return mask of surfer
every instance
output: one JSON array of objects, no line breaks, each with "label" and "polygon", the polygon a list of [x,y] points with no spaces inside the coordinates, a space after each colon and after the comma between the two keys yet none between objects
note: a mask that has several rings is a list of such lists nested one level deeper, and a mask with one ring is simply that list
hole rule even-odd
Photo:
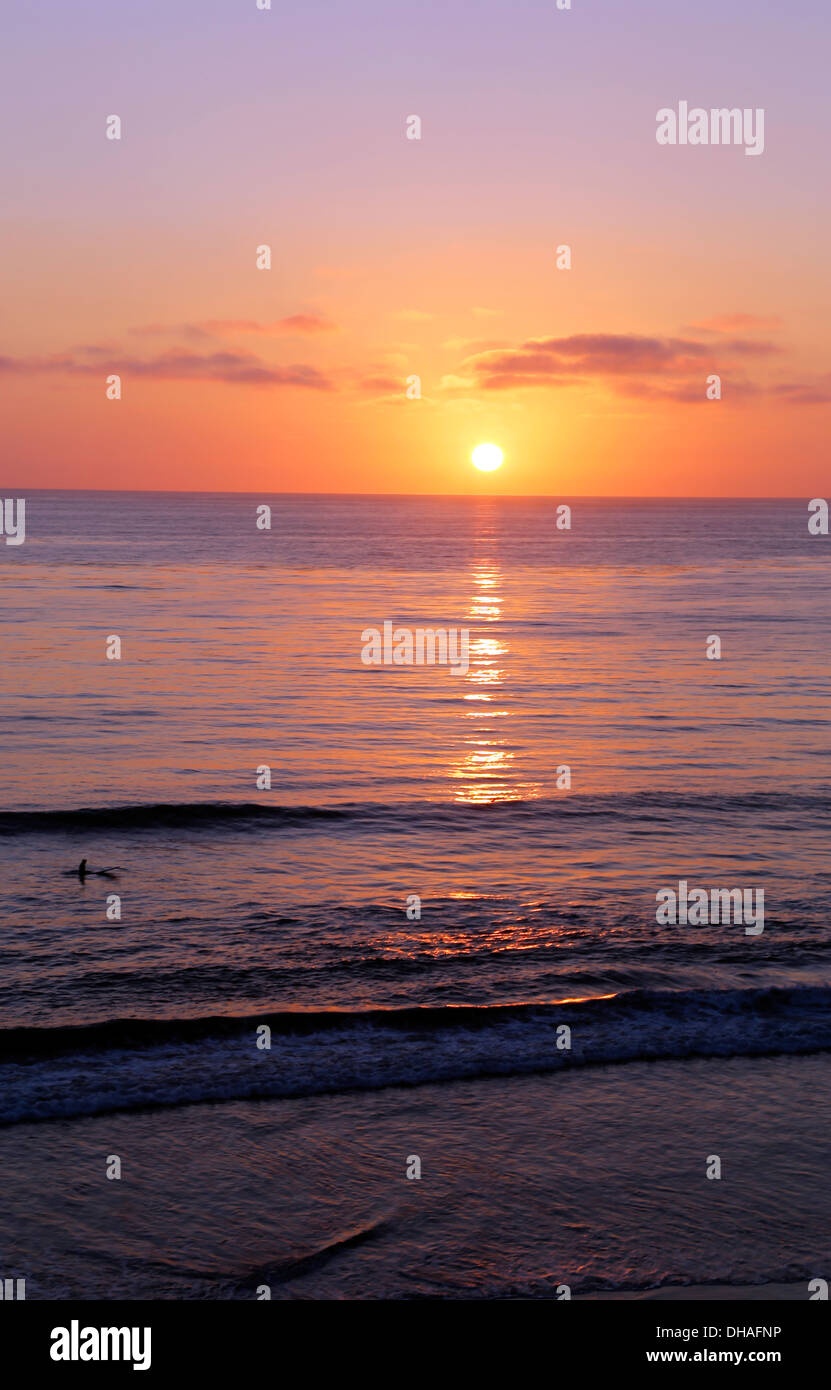
[{"label": "surfer", "polygon": [[122,870],[122,866],[109,866],[105,868],[96,870],[91,870],[87,868],[87,859],[83,858],[77,869],[73,871],[70,870],[64,871],[68,874],[75,874],[83,884],[87,875],[92,875],[113,878],[117,877],[117,873]]}]

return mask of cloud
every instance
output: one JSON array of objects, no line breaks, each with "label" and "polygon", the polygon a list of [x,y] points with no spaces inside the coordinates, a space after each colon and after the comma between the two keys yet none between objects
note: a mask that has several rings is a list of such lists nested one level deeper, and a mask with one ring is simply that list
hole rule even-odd
[{"label": "cloud", "polygon": [[251,352],[225,351],[203,354],[173,348],[152,358],[138,359],[114,354],[105,362],[84,360],[83,356],[66,354],[18,359],[0,356],[0,373],[41,373],[102,376],[115,373],[127,377],[160,380],[205,380],[236,384],[281,387],[298,387],[326,391],[333,389],[332,382],[317,369],[306,364],[271,366]]},{"label": "cloud", "polygon": [[[732,361],[766,356],[779,350],[775,344],[734,338],[714,345],[691,338],[657,337],[632,334],[594,333],[526,340],[515,346],[477,352],[463,359],[461,375],[472,376],[478,388],[485,390],[507,390],[535,387],[558,387],[608,384],[620,394],[633,396],[660,395],[679,400],[704,400],[703,380],[711,373],[728,373]],[[754,390],[752,383],[737,379],[736,395]]]},{"label": "cloud", "polygon": [[472,310],[473,316],[480,318],[488,318],[501,316],[503,312],[502,310],[476,306]]},{"label": "cloud", "polygon": [[140,336],[174,335],[193,338],[222,337],[241,335],[284,336],[305,336],[342,332],[341,327],[324,316],[315,314],[296,314],[269,323],[245,319],[216,319],[187,323],[174,326],[153,323],[136,327],[129,331]]},{"label": "cloud", "polygon": [[[627,382],[620,390],[628,399],[659,400],[690,404],[697,404],[706,399],[702,379],[698,379],[676,383],[669,382],[639,381]],[[745,378],[732,375],[722,380],[723,400],[743,400],[758,396],[761,392],[761,388]]]},{"label": "cloud", "polygon": [[691,325],[688,331],[722,334],[737,331],[773,331],[783,326],[783,319],[779,316],[762,316],[739,312],[717,315],[711,318]]},{"label": "cloud", "polygon": [[723,354],[751,357],[761,357],[781,353],[783,350],[780,345],[764,341],[759,341],[740,339],[731,339],[724,342],[716,343],[708,349]]},{"label": "cloud", "polygon": [[404,309],[393,314],[393,317],[399,320],[417,323],[430,321],[434,318],[432,314],[416,309]]},{"label": "cloud", "polygon": [[790,403],[806,405],[818,405],[831,404],[831,372],[803,382],[791,381],[777,384],[772,388],[775,394]]}]

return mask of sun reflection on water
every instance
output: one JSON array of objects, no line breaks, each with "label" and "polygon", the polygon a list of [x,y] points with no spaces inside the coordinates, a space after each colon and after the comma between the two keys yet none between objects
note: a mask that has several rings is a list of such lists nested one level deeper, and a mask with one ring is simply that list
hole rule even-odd
[{"label": "sun reflection on water", "polygon": [[454,801],[471,804],[487,804],[531,799],[540,795],[539,787],[519,781],[516,770],[517,753],[510,749],[507,738],[497,737],[493,725],[478,722],[512,718],[505,686],[510,645],[501,635],[476,632],[476,626],[501,622],[503,577],[499,566],[491,562],[475,564],[471,577],[474,589],[466,619],[472,626],[470,646],[470,668],[465,678],[468,687],[463,695],[465,728],[463,739],[464,753],[450,769],[450,776],[456,784]]}]

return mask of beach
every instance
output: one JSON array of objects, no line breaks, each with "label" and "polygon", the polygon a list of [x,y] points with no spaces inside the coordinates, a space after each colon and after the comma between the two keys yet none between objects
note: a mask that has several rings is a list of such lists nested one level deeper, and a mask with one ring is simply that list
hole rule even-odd
[{"label": "beach", "polygon": [[[0,1159],[8,1176],[1,1228],[7,1261],[28,1271],[28,1298],[257,1298],[265,1285],[273,1299],[512,1299],[578,1297],[672,1298],[793,1296],[824,1268],[828,1237],[828,1057],[811,1056],[635,1064],[545,1075],[460,1081],[290,1100],[232,1101],[0,1128]],[[724,1160],[720,1181],[705,1178],[706,1157],[717,1150]],[[121,1158],[121,1181],[106,1178],[107,1159]],[[406,1177],[411,1157],[420,1158],[421,1178]],[[25,1227],[8,1216],[26,1205]]]}]

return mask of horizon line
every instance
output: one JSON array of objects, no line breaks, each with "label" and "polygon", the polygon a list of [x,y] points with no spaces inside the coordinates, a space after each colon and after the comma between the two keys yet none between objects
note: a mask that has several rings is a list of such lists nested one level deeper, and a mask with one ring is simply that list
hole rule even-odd
[{"label": "horizon line", "polygon": [[543,493],[523,494],[495,493],[446,493],[307,491],[286,491],[226,489],[168,489],[41,487],[1,484],[0,493],[13,492],[20,494],[47,493],[154,496],[197,496],[374,498],[434,499],[486,501],[531,501],[538,500],[694,502],[719,502],[732,501],[755,502],[801,502],[804,495],[736,494],[659,494]]}]

